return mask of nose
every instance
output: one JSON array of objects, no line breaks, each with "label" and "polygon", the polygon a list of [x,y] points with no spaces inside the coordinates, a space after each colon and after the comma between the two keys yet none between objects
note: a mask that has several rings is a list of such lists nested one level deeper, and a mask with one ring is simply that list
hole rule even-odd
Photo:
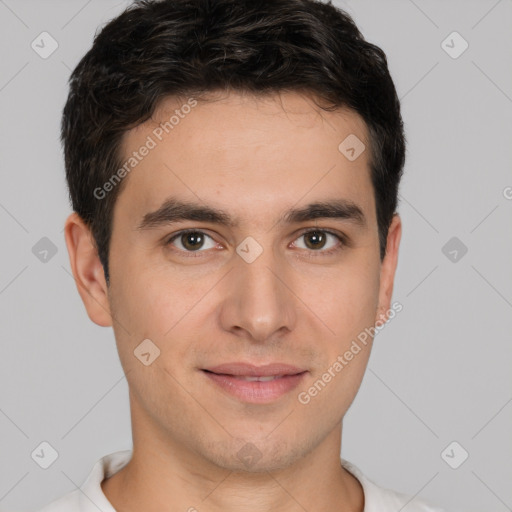
[{"label": "nose", "polygon": [[272,250],[265,250],[256,260],[250,263],[237,256],[234,263],[234,267],[226,278],[224,300],[221,308],[220,319],[223,329],[253,342],[264,342],[275,341],[295,328],[297,317],[297,300],[294,295],[289,282],[291,270],[275,259]]}]

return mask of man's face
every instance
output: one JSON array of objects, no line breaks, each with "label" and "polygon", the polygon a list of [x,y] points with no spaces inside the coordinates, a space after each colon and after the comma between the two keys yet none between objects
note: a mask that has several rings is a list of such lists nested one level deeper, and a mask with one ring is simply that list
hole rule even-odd
[{"label": "man's face", "polygon": [[[310,452],[338,428],[360,385],[370,353],[371,340],[337,371],[332,369],[362,331],[374,324],[382,308],[387,310],[390,290],[383,290],[374,194],[370,178],[367,130],[361,118],[351,111],[321,112],[310,99],[295,93],[257,98],[235,94],[182,109],[186,101],[164,100],[151,120],[128,132],[121,147],[126,160],[142,146],[153,146],[130,172],[115,205],[109,261],[110,276],[109,303],[120,358],[129,383],[134,437],[160,439],[163,445],[183,450],[226,469],[270,470],[285,467]],[[345,217],[315,217],[315,207],[301,218],[286,219],[287,210],[303,210],[309,205],[342,202],[355,206]],[[252,373],[241,366],[210,370],[227,363],[245,363],[256,366],[285,363],[297,369],[270,368],[272,374],[297,374],[259,382],[243,378]],[[223,211],[225,219],[204,218],[178,219],[168,200]],[[354,162],[337,148],[351,133],[368,147]],[[167,122],[178,108],[180,121],[167,134],[158,124]],[[320,379],[316,393],[307,391]],[[148,365],[156,354],[153,343],[161,354]],[[395,268],[385,277],[388,285]],[[331,380],[323,376],[331,368]]]}]

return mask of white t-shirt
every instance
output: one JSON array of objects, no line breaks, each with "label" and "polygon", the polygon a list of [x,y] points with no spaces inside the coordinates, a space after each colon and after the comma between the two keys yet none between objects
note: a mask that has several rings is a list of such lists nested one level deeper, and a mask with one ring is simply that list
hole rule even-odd
[{"label": "white t-shirt", "polygon": [[[132,450],[123,450],[106,455],[96,462],[85,482],[81,487],[53,501],[37,512],[116,512],[112,505],[106,497],[101,488],[101,482],[116,473],[130,461]],[[340,459],[343,467],[356,477],[362,485],[365,501],[364,512],[444,512],[439,508],[433,507],[418,499],[389,489],[381,488],[364,476],[358,468],[344,459]]]}]

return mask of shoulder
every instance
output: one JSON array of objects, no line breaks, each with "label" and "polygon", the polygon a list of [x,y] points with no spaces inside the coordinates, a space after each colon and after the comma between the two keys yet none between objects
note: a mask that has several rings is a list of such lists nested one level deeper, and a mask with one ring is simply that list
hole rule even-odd
[{"label": "shoulder", "polygon": [[440,508],[426,502],[421,499],[390,489],[381,487],[366,477],[358,467],[347,461],[342,459],[342,465],[359,480],[364,491],[365,501],[364,512],[395,512],[403,509],[409,512],[446,512]]},{"label": "shoulder", "polygon": [[102,491],[101,484],[103,480],[113,475],[128,463],[132,454],[132,450],[125,450],[112,453],[104,456],[95,463],[87,478],[80,488],[74,490],[58,498],[36,511],[39,512],[98,512],[99,509],[103,512],[116,512]]},{"label": "shoulder", "polygon": [[41,508],[36,512],[72,512],[81,510],[80,490],[76,490],[64,495]]}]

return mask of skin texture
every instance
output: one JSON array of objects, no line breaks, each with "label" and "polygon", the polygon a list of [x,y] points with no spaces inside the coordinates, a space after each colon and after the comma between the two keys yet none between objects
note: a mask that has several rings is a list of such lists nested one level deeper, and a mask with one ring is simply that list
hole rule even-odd
[{"label": "skin texture", "polygon": [[[75,213],[69,216],[64,231],[76,284],[92,322],[113,327],[120,358],[129,385],[134,449],[133,458],[125,468],[102,484],[105,494],[118,511],[185,511],[193,507],[199,511],[363,511],[364,499],[360,483],[340,465],[342,421],[357,392],[365,372],[373,339],[307,404],[301,404],[296,397],[319,379],[365,328],[385,319],[391,299],[401,233],[401,219],[395,215],[388,234],[386,258],[380,262],[375,202],[368,164],[368,148],[352,163],[338,149],[340,142],[353,133],[368,146],[366,123],[353,111],[322,112],[308,96],[289,92],[258,97],[233,93],[214,96],[196,105],[129,174],[115,206],[109,259],[111,280],[108,287],[89,230]],[[221,391],[200,369],[240,360],[258,365],[274,362],[293,364],[308,371],[300,387],[268,404],[245,403]],[[137,228],[145,214],[156,210],[169,196],[219,208],[238,219],[237,228],[191,220],[141,230]],[[366,227],[341,219],[314,219],[295,224],[276,223],[285,210],[342,197],[358,204],[366,216]],[[127,132],[121,152],[127,157],[145,143],[152,131],[186,101],[167,97],[150,120]],[[305,227],[343,233],[349,241],[340,250],[325,254],[342,243],[330,234],[322,248],[309,248]],[[171,236],[189,227],[209,235],[200,251],[186,251],[179,238],[166,245]],[[133,353],[143,339],[150,339],[160,349],[160,356],[146,367]],[[250,235],[264,250],[256,260],[249,264],[235,252],[238,245]],[[251,442],[262,456],[249,468],[236,454]]]}]

